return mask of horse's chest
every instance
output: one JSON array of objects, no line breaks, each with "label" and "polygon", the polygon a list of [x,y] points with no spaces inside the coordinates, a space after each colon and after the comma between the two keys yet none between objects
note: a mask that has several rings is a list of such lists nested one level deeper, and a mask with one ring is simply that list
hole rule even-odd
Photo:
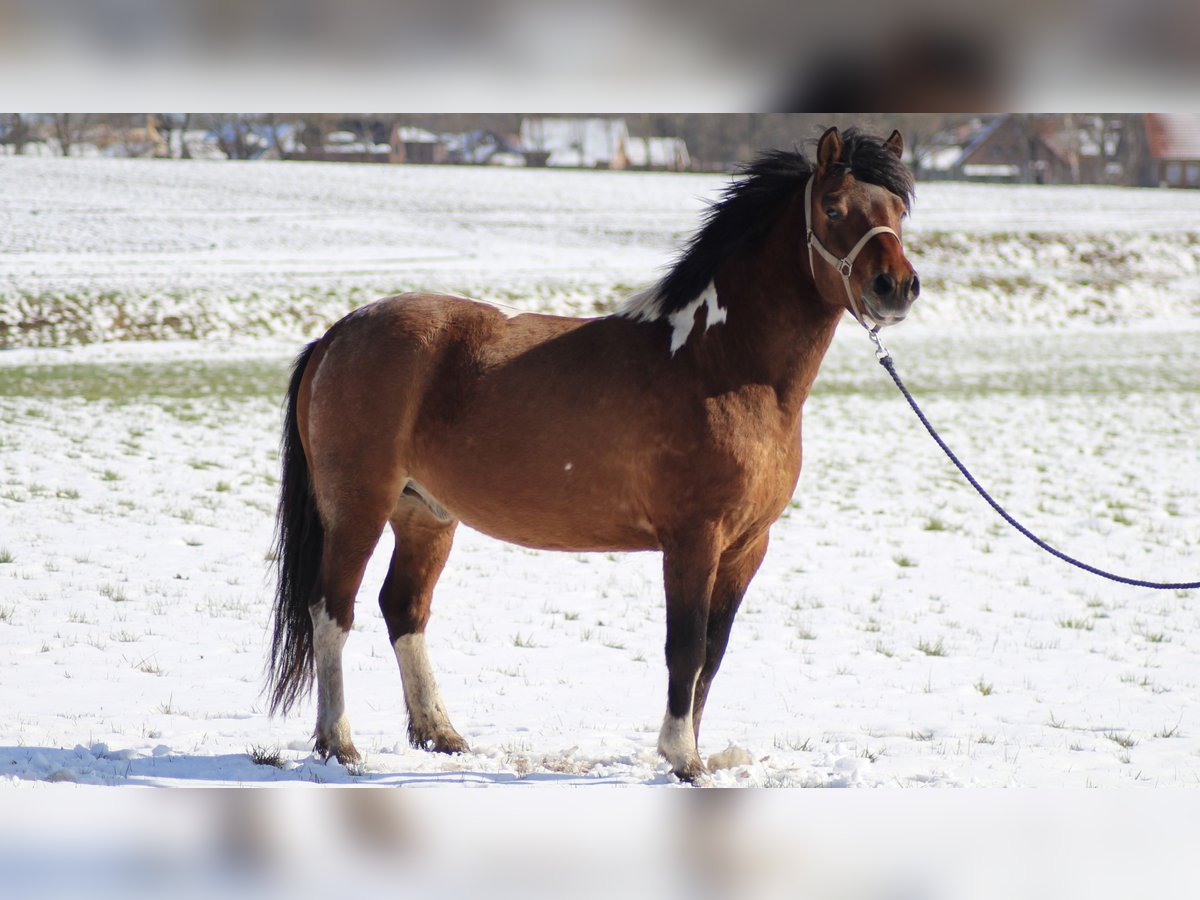
[{"label": "horse's chest", "polygon": [[800,448],[798,440],[791,444],[779,443],[758,453],[745,468],[746,491],[754,505],[768,512],[774,510],[776,515],[785,508],[795,489],[800,471]]},{"label": "horse's chest", "polygon": [[766,412],[758,411],[759,415],[743,415],[739,424],[731,415],[728,422],[715,421],[718,426],[711,430],[712,442],[707,455],[713,474],[710,480],[714,482],[723,504],[743,510],[749,518],[774,518],[785,508],[795,488],[800,470],[801,452],[798,427]]}]

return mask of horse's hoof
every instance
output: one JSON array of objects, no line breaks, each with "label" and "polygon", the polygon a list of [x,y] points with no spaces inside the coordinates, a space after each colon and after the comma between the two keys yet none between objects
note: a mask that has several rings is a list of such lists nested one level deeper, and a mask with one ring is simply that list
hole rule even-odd
[{"label": "horse's hoof", "polygon": [[337,747],[333,747],[318,739],[314,747],[315,753],[325,762],[332,756],[343,765],[359,764],[362,760],[360,753],[352,743],[347,743]]},{"label": "horse's hoof", "polygon": [[702,777],[708,774],[707,770],[698,757],[687,761],[682,767],[673,767],[673,773],[681,782],[694,783]]},{"label": "horse's hoof", "polygon": [[417,734],[410,729],[409,736],[410,743],[414,748],[438,753],[449,754],[465,753],[469,752],[469,745],[457,732],[451,729],[430,734]]},{"label": "horse's hoof", "polygon": [[468,753],[470,748],[468,744],[461,736],[456,733],[452,733],[434,739],[432,746],[434,752],[449,754]]}]

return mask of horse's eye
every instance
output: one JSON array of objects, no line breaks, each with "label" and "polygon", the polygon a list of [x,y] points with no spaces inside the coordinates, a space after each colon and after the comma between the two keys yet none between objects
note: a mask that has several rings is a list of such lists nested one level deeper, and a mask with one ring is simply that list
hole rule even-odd
[{"label": "horse's eye", "polygon": [[826,207],[825,212],[828,219],[835,222],[841,218],[841,214],[838,209],[831,207]]}]

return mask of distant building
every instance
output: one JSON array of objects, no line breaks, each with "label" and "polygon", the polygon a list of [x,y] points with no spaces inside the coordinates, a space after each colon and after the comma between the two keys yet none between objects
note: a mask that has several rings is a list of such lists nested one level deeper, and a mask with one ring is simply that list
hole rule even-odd
[{"label": "distant building", "polygon": [[521,149],[530,165],[542,165],[554,167],[622,169],[627,168],[626,148],[630,137],[624,119],[592,118],[538,118],[524,118],[520,131]]},{"label": "distant building", "polygon": [[1200,188],[1200,114],[1148,114],[1142,117],[1146,140],[1146,156],[1141,179],[1143,185],[1183,188]]},{"label": "distant building", "polygon": [[532,117],[522,120],[520,132],[520,149],[528,165],[595,169],[686,170],[692,166],[684,140],[674,137],[631,137],[624,119],[598,117],[580,118]]},{"label": "distant building", "polygon": [[983,123],[976,122],[965,130],[945,135],[923,154],[919,164],[919,173],[923,178],[1035,184],[1109,183],[1131,182],[1133,176],[1120,161],[1120,145],[1123,138],[1121,123],[1096,116],[1014,115],[1001,115]]},{"label": "distant building", "polygon": [[1054,140],[1053,129],[1033,127],[1019,116],[1007,115],[998,118],[984,126],[965,147],[954,169],[959,176],[969,180],[1047,184],[1071,182],[1074,178],[1070,159],[1064,158],[1059,141]]},{"label": "distant building", "polygon": [[653,137],[643,138],[629,137],[626,146],[626,158],[629,169],[649,169],[675,171],[685,171],[691,169],[691,161],[683,138],[667,137]]},{"label": "distant building", "polygon": [[390,143],[390,162],[395,163],[424,164],[439,164],[447,161],[447,147],[437,135],[424,129],[411,126],[402,126],[398,124],[392,128]]}]

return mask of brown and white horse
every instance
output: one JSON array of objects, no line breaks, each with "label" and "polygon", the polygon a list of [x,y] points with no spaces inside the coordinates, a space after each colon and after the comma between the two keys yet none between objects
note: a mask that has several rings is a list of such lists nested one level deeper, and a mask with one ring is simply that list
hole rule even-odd
[{"label": "brown and white horse", "polygon": [[798,153],[772,152],[752,164],[732,183],[664,279],[610,316],[588,319],[505,313],[481,302],[446,295],[407,294],[379,300],[349,314],[303,351],[296,363],[288,394],[278,526],[278,579],[269,685],[272,712],[287,711],[317,677],[316,751],[344,762],[358,760],[344,706],[341,658],[365,566],[386,526],[394,531],[395,548],[379,601],[401,673],[412,745],[448,753],[467,750],[439,695],[423,639],[434,589],[459,522],[499,539],[535,548],[581,551],[662,551],[666,602],[667,707],[657,746],[678,777],[691,780],[704,770],[696,744],[706,698],[725,651],[735,613],[767,549],[768,531],[791,499],[801,467],[801,412],[836,327],[847,309],[868,328],[901,322],[920,289],[898,235],[912,195],[912,176],[900,161],[903,140],[828,129],[819,141],[815,165]]}]

